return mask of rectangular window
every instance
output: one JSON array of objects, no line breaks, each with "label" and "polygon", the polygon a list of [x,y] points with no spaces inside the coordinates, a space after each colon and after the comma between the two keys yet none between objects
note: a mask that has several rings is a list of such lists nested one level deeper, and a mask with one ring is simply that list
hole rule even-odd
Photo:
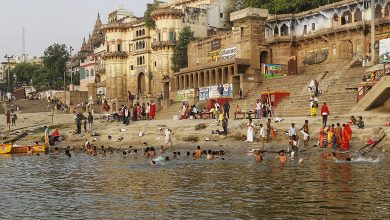
[{"label": "rectangular window", "polygon": [[307,25],[304,25],[304,27],[303,34],[307,34]]},{"label": "rectangular window", "polygon": [[312,23],[312,31],[315,31],[315,23]]},{"label": "rectangular window", "polygon": [[220,13],[220,18],[223,18],[223,13]]},{"label": "rectangular window", "polygon": [[244,27],[241,27],[240,30],[241,36],[245,35],[244,34]]},{"label": "rectangular window", "polygon": [[169,32],[169,39],[171,42],[175,41],[175,33],[173,32]]},{"label": "rectangular window", "polygon": [[118,52],[122,51],[121,48],[121,44],[118,44],[117,46],[117,50]]}]

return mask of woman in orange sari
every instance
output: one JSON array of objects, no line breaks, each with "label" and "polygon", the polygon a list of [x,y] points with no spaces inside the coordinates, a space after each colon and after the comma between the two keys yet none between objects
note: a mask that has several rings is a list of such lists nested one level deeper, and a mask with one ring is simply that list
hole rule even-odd
[{"label": "woman in orange sari", "polygon": [[349,150],[350,148],[350,147],[349,143],[352,136],[352,131],[349,125],[343,124],[343,128],[342,139],[341,149],[344,150]]}]

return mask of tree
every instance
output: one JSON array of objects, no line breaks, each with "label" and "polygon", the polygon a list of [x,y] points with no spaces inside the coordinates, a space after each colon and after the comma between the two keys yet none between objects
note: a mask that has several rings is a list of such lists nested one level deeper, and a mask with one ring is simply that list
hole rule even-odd
[{"label": "tree", "polygon": [[14,72],[16,74],[17,82],[18,83],[20,84],[31,85],[34,74],[38,74],[40,73],[36,71],[42,67],[43,66],[38,64],[24,63],[18,63],[13,70],[13,74]]},{"label": "tree", "polygon": [[156,25],[154,20],[153,19],[151,15],[153,11],[157,9],[159,7],[160,3],[160,1],[154,0],[154,3],[150,4],[147,4],[147,8],[145,12],[144,13],[145,22],[146,26],[150,28],[155,29]]},{"label": "tree", "polygon": [[54,44],[50,46],[44,51],[44,53],[43,62],[44,66],[47,70],[49,73],[47,81],[49,81],[49,84],[52,89],[61,89],[63,86],[63,79],[64,73],[66,70],[66,64],[69,59],[69,53],[65,44]]},{"label": "tree", "polygon": [[194,34],[189,26],[184,27],[179,34],[179,37],[176,45],[174,49],[174,53],[172,59],[173,67],[173,71],[175,72],[179,72],[181,68],[187,67],[188,65],[187,47],[190,42],[194,39]]},{"label": "tree", "polygon": [[230,13],[240,10],[247,7],[251,7],[268,9],[269,13],[274,14],[279,14],[298,13],[304,11],[313,9],[326,4],[336,2],[341,0],[287,0],[289,1],[283,0],[228,0],[226,9],[225,10],[226,18],[225,23],[229,26],[233,25],[230,20]]}]

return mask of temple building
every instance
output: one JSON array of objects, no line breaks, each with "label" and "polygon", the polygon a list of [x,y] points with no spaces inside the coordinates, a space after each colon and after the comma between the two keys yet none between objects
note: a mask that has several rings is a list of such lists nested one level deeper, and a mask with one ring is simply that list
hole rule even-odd
[{"label": "temple building", "polygon": [[[174,75],[171,62],[173,51],[180,32],[184,27],[190,26],[196,38],[204,38],[218,30],[224,29],[225,11],[225,0],[176,0],[162,4],[151,15],[156,24],[155,28],[148,27],[144,18],[137,18],[131,11],[121,8],[109,14],[107,24],[99,25],[100,32],[104,37],[104,42],[99,41],[100,45],[94,45],[94,56],[86,59],[81,63],[83,71],[81,71],[82,84],[81,88],[85,89],[85,84],[87,84],[90,98],[98,96],[110,100],[127,101],[129,92],[142,98],[161,96],[169,99],[171,79]],[[84,42],[81,51],[90,51],[90,43],[94,44],[95,30],[90,39]],[[93,83],[93,76],[96,81]],[[98,51],[101,55],[97,56]]]},{"label": "temple building", "polygon": [[[343,0],[339,2],[296,14],[269,14],[266,9],[249,8],[238,11],[231,14],[231,21],[235,24],[231,31],[221,31],[214,35],[191,42],[188,48],[188,67],[175,74],[170,83],[170,89],[171,97],[179,97],[178,102],[184,97],[194,97],[204,100],[215,95],[218,85],[224,85],[228,94],[223,95],[232,97],[236,95],[241,88],[245,93],[251,89],[258,87],[262,81],[282,75],[291,75],[304,73],[305,68],[313,65],[357,60],[365,62],[369,60],[371,53],[375,53],[377,59],[379,53],[376,46],[375,51],[371,51],[370,31],[371,13],[371,6],[367,6],[366,1]],[[376,2],[375,9],[375,45],[382,39],[389,38],[390,28],[390,2],[385,0]]]}]

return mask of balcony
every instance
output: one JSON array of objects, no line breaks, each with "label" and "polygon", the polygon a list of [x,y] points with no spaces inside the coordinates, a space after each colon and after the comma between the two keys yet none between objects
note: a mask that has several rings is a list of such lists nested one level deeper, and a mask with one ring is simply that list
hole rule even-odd
[{"label": "balcony", "polygon": [[117,58],[118,59],[125,59],[129,56],[127,52],[121,51],[117,51],[113,52],[104,52],[103,54],[103,58],[104,60],[109,59]]},{"label": "balcony", "polygon": [[152,49],[155,50],[160,50],[167,47],[172,47],[176,45],[176,41],[161,41],[157,42],[153,42],[152,45]]}]

